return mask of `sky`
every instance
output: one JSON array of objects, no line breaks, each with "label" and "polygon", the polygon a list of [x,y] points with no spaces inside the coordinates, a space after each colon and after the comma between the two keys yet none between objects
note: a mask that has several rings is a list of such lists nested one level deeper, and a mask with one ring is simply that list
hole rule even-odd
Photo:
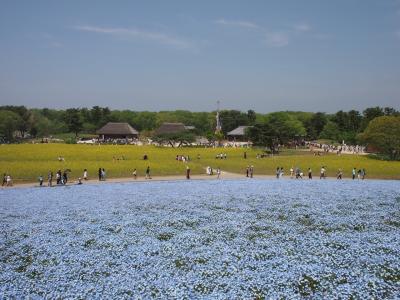
[{"label": "sky", "polygon": [[113,109],[147,110],[152,111],[184,109],[194,111],[214,111],[219,100],[223,109],[254,110],[261,113],[288,110],[335,112],[339,110],[363,109],[373,106],[390,106],[400,110],[400,0],[275,0],[153,1],[88,1],[40,1],[0,0],[0,105],[23,105],[34,108],[57,108],[107,106]]}]

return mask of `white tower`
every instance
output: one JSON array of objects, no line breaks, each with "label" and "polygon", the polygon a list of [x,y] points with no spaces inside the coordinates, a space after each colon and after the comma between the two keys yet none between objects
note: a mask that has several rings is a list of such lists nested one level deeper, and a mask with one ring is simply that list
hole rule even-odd
[{"label": "white tower", "polygon": [[222,131],[222,126],[219,113],[220,103],[219,99],[217,102],[217,107],[216,122],[216,126],[215,133],[218,133]]}]

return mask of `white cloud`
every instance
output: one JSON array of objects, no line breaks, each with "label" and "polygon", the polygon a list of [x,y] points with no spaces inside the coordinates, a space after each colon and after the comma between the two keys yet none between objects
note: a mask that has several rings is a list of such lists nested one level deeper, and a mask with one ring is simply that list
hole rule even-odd
[{"label": "white cloud", "polygon": [[306,32],[311,30],[312,29],[310,25],[306,23],[300,23],[295,25],[294,24],[294,29],[299,32]]},{"label": "white cloud", "polygon": [[226,26],[233,26],[245,28],[254,29],[256,29],[260,27],[256,24],[248,21],[231,21],[223,19],[218,19],[220,20],[215,21],[215,23]]},{"label": "white cloud", "polygon": [[288,45],[289,43],[289,37],[286,33],[280,32],[268,32],[267,34],[266,32],[265,39],[266,45],[269,47],[283,47]]},{"label": "white cloud", "polygon": [[191,48],[194,46],[189,41],[173,36],[168,35],[163,33],[157,32],[146,31],[134,28],[117,28],[107,27],[85,26],[76,26],[75,29],[81,31],[97,33],[101,34],[105,34],[127,38],[147,40],[153,41],[162,44],[172,46],[179,49],[184,49]]}]

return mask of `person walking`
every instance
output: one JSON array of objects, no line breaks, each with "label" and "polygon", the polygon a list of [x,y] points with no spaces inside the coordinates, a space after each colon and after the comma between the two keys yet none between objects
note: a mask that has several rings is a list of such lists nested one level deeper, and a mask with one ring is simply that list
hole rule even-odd
[{"label": "person walking", "polygon": [[282,178],[284,174],[284,170],[283,167],[280,168],[279,177]]},{"label": "person walking", "polygon": [[41,174],[38,178],[39,182],[39,186],[42,187],[43,185],[43,177]]},{"label": "person walking", "polygon": [[100,182],[102,179],[102,170],[100,167],[98,170],[98,178]]},{"label": "person walking", "polygon": [[352,179],[354,180],[356,176],[356,168],[353,168],[352,173]]},{"label": "person walking", "polygon": [[7,175],[5,172],[3,175],[2,186],[5,186],[7,182]]},{"label": "person walking", "polygon": [[151,179],[150,172],[150,167],[148,166],[146,170],[146,175],[145,179]]},{"label": "person walking", "polygon": [[190,179],[190,169],[188,165],[186,167],[186,179]]},{"label": "person walking", "polygon": [[281,168],[277,167],[276,172],[276,178],[279,179],[280,177],[280,169]]},{"label": "person walking", "polygon": [[103,181],[107,180],[106,179],[106,172],[104,168],[102,168],[101,176]]},{"label": "person walking", "polygon": [[12,178],[10,174],[8,174],[6,180],[6,186],[13,186]]},{"label": "person walking", "polygon": [[216,171],[217,175],[217,179],[220,179],[221,171],[220,167],[218,167]]},{"label": "person walking", "polygon": [[312,177],[312,172],[311,168],[308,168],[308,177],[311,181]]},{"label": "person walking", "polygon": [[296,167],[295,171],[295,175],[296,179],[300,179],[298,178],[302,179],[302,173],[300,169],[301,168]]},{"label": "person walking", "polygon": [[87,169],[84,169],[83,176],[83,178],[86,182],[88,179],[88,173]]},{"label": "person walking", "polygon": [[59,185],[61,181],[61,170],[58,170],[56,174],[56,184]]},{"label": "person walking", "polygon": [[51,187],[52,187],[53,173],[54,172],[50,171],[48,173],[48,186]]},{"label": "person walking", "polygon": [[137,172],[136,168],[134,169],[132,174],[135,180],[137,179]]},{"label": "person walking", "polygon": [[246,171],[246,177],[249,177],[250,167],[251,166],[247,166]]},{"label": "person walking", "polygon": [[68,181],[68,177],[66,169],[63,173],[62,178],[62,184],[66,185]]},{"label": "person walking", "polygon": [[361,176],[362,180],[364,180],[366,175],[366,170],[363,168],[361,171]]},{"label": "person walking", "polygon": [[293,165],[290,169],[290,178],[293,179],[294,172]]},{"label": "person walking", "polygon": [[320,179],[326,179],[326,175],[325,174],[326,170],[324,166],[322,166],[320,172]]},{"label": "person walking", "polygon": [[342,175],[343,175],[342,169],[339,169],[337,175],[337,179],[340,180],[342,179]]},{"label": "person walking", "polygon": [[254,171],[254,167],[253,164],[250,168],[250,178],[253,178]]}]

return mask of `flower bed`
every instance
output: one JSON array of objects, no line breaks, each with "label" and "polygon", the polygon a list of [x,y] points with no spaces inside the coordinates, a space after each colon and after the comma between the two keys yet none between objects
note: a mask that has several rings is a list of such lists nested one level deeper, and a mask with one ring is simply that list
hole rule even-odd
[{"label": "flower bed", "polygon": [[396,181],[245,180],[219,181],[202,181],[152,182],[41,188],[0,190],[0,298],[24,297],[71,298],[147,298],[151,297],[190,298],[298,298],[310,296],[316,298],[394,298],[400,294],[400,184]]}]

